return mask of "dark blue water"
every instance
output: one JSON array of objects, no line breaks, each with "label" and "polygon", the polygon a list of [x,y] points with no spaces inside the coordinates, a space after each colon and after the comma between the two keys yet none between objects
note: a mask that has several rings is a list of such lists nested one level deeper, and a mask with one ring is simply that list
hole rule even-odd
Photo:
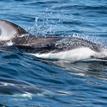
[{"label": "dark blue water", "polygon": [[[18,54],[14,52],[0,52],[0,107],[96,107],[107,107],[107,62],[78,62],[73,64],[50,61],[46,61],[38,59],[33,56],[24,55],[22,54]],[[0,18],[8,20],[13,22],[21,26],[27,30],[31,33],[38,36],[47,35],[55,35],[62,36],[60,35],[71,36],[78,36],[86,38],[99,43],[99,42],[106,46],[107,36],[107,0],[0,0]]]}]

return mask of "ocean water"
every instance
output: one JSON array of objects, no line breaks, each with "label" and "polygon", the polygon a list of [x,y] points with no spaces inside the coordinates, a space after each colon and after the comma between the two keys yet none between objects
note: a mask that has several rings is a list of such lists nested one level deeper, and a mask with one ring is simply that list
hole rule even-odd
[{"label": "ocean water", "polygon": [[[69,63],[50,61],[39,59],[33,56],[21,54],[13,52],[7,52],[0,52],[0,107],[106,107],[107,105],[107,62],[98,61]],[[0,19],[5,19],[13,22],[19,25],[34,35],[37,36],[55,35],[60,36],[76,36],[84,38],[93,41],[97,43],[101,43],[103,46],[107,46],[107,4],[107,0],[0,0]]]}]

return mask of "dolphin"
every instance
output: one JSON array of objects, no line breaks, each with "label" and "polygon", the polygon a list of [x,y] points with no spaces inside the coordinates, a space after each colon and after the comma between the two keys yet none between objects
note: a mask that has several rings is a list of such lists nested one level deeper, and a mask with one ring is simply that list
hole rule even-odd
[{"label": "dolphin", "polygon": [[36,56],[36,57],[46,59],[52,59],[68,61],[73,62],[81,60],[90,59],[106,59],[107,57],[107,49],[103,48],[101,44],[99,44],[92,42],[91,41],[76,37],[67,37],[51,36],[41,37],[35,36],[29,33],[25,30],[19,26],[14,23],[11,22],[6,20],[0,20],[0,47],[15,47],[20,51],[24,53],[25,53]]}]

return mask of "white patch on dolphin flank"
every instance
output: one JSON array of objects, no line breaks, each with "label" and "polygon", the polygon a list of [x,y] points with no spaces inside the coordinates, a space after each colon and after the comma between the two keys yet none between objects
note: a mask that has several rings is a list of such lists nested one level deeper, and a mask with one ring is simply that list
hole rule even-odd
[{"label": "white patch on dolphin flank", "polygon": [[32,55],[33,55],[39,58],[50,59],[55,59],[67,61],[73,62],[77,61],[91,58],[91,56],[93,56],[97,55],[97,52],[94,51],[87,47],[80,47],[82,48],[78,48],[74,49],[61,52],[53,53],[52,52],[40,54],[41,53],[31,54]]}]

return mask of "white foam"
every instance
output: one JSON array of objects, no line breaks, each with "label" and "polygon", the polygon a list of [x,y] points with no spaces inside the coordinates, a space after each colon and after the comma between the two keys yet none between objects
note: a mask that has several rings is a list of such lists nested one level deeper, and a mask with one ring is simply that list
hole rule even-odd
[{"label": "white foam", "polygon": [[7,42],[6,45],[8,46],[12,46],[13,44],[13,42],[11,40]]},{"label": "white foam", "polygon": [[32,94],[28,92],[24,92],[26,93],[22,94],[22,97],[28,97],[28,98],[32,99]]}]

